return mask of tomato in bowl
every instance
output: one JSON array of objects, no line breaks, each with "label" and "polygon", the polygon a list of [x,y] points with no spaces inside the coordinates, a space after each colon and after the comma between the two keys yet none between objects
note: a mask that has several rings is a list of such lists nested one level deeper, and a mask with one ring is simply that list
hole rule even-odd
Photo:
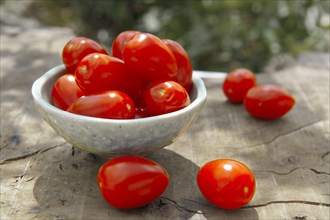
[{"label": "tomato in bowl", "polygon": [[187,106],[179,110],[165,114],[142,118],[127,119],[125,120],[100,118],[70,113],[54,106],[51,102],[51,91],[57,79],[66,74],[65,65],[60,65],[53,68],[48,71],[35,81],[32,87],[32,93],[36,107],[43,118],[55,131],[69,143],[78,148],[96,154],[106,156],[129,155],[145,155],[169,145],[178,139],[197,119],[205,103],[207,94],[205,86],[202,80],[196,76],[192,76],[192,87],[189,93],[191,103]]}]

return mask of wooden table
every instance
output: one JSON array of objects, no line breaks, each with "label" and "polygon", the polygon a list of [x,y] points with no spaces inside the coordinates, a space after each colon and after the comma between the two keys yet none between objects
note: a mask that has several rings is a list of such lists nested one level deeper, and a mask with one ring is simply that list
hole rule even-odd
[{"label": "wooden table", "polygon": [[[258,120],[249,116],[242,105],[234,105],[226,101],[221,89],[223,79],[205,80],[208,93],[208,97],[205,107],[196,123],[175,143],[147,157],[163,165],[171,176],[170,184],[165,193],[146,207],[130,210],[120,210],[110,207],[102,198],[97,188],[96,177],[98,169],[105,160],[77,149],[68,144],[45,123],[35,109],[30,90],[33,81],[50,68],[61,63],[60,55],[63,46],[73,35],[69,29],[33,26],[28,28],[22,25],[9,24],[1,26],[1,155],[0,160],[1,178],[0,219],[163,219],[330,219],[330,192],[329,99],[329,54],[315,55],[317,64],[302,59],[292,66],[270,74],[261,74],[257,76],[259,83],[270,83],[280,85],[292,93],[297,102],[293,110],[282,119],[271,121]],[[201,165],[216,158],[231,158],[241,161],[251,168],[255,175],[257,183],[256,195],[248,206],[235,211],[227,211],[216,208],[208,203],[201,195],[196,184],[196,173]]]}]

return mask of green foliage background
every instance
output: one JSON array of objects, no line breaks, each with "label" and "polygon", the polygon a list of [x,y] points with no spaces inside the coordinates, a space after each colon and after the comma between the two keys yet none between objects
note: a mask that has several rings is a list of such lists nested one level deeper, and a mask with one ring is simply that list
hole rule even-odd
[{"label": "green foliage background", "polygon": [[47,25],[68,26],[74,29],[77,35],[84,35],[92,38],[111,48],[112,42],[116,35],[122,31],[133,29],[152,33],[162,38],[168,38],[178,41],[188,52],[192,60],[194,69],[226,71],[239,67],[249,68],[256,72],[263,71],[264,67],[272,60],[276,60],[280,63],[305,51],[329,51],[330,33],[330,0],[324,0],[193,0],[68,0],[35,0],[26,13],[30,16],[34,16]]}]

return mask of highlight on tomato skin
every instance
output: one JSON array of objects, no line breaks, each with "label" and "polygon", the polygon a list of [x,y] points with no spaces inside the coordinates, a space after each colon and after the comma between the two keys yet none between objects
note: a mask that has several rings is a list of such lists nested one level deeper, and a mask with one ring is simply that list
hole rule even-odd
[{"label": "highlight on tomato skin", "polygon": [[232,71],[227,75],[224,81],[223,86],[222,88],[225,95],[228,99],[230,101],[234,103],[242,103],[244,100],[246,94],[247,94],[248,90],[257,85],[256,77],[255,76],[253,72],[247,69],[241,68]]},{"label": "highlight on tomato skin", "polygon": [[130,97],[126,94],[122,92],[118,91],[106,91],[98,93],[90,95],[83,96],[75,100],[72,104],[67,110],[68,112],[76,114],[94,117],[112,119],[131,119],[135,118],[135,107],[134,103]]},{"label": "highlight on tomato skin", "polygon": [[193,68],[188,54],[184,48],[177,42],[173,40],[167,39],[163,39],[163,41],[169,48],[172,52],[176,60],[177,64],[177,74],[176,81],[184,87],[188,93],[189,93],[192,87],[192,76]]},{"label": "highlight on tomato skin", "polygon": [[83,91],[80,88],[76,83],[74,75],[70,74],[66,74],[57,79],[52,89],[51,96],[52,100],[52,104],[58,108],[59,108],[66,111],[68,108],[75,100],[84,95]]},{"label": "highlight on tomato skin", "polygon": [[197,175],[197,181],[198,187],[203,196],[212,204],[219,208],[231,210],[240,208],[245,205],[249,203],[252,199],[255,193],[256,183],[254,175],[248,167],[242,163],[238,161],[230,159],[216,159],[208,162],[201,167]]},{"label": "highlight on tomato skin", "polygon": [[165,169],[159,164],[149,159],[136,156],[119,156],[106,162],[100,167],[97,178],[99,189],[104,199],[113,207],[124,209],[128,209],[141,207],[146,205],[164,193],[168,185],[170,177]]},{"label": "highlight on tomato skin", "polygon": [[143,81],[152,82],[159,80],[175,80],[177,75],[177,64],[174,56],[172,52],[166,45],[163,41],[156,36],[149,33],[138,33],[127,43],[123,53],[123,59],[129,70],[133,74]]},{"label": "highlight on tomato skin", "polygon": [[92,94],[96,92],[111,90],[118,90],[123,92],[129,95],[135,102],[141,94],[143,89],[141,80],[131,75],[127,69],[126,65],[122,60],[115,57],[99,53],[92,53],[83,58],[78,65],[75,74],[76,80],[79,87],[87,94]]},{"label": "highlight on tomato skin", "polygon": [[104,47],[103,48],[100,44],[93,40],[86,37],[76,37],[67,42],[62,51],[62,60],[66,68],[68,73],[74,74],[77,66],[82,59],[89,54],[93,53],[97,53],[108,54]]},{"label": "highlight on tomato skin", "polygon": [[117,36],[113,42],[112,47],[112,56],[116,57],[120,59],[123,59],[123,52],[128,42],[138,33],[141,33],[138,31],[133,30],[129,30],[127,31],[121,32],[121,33],[117,35]]},{"label": "highlight on tomato skin", "polygon": [[148,117],[147,111],[145,107],[137,107],[137,105],[135,111],[136,113],[135,118],[143,118]]},{"label": "highlight on tomato skin", "polygon": [[181,109],[189,105],[191,101],[189,95],[182,85],[176,82],[172,81],[161,80],[153,83],[144,91],[143,97],[143,101],[145,105],[147,114],[150,116],[154,116],[168,113],[176,111]]},{"label": "highlight on tomato skin", "polygon": [[247,112],[248,112],[253,116],[260,119],[271,120],[277,119],[283,116],[289,112],[293,108],[295,104],[295,100],[293,96],[287,91],[280,87],[275,85],[266,84],[264,85],[260,85],[253,88],[249,90],[244,100],[244,106]]}]

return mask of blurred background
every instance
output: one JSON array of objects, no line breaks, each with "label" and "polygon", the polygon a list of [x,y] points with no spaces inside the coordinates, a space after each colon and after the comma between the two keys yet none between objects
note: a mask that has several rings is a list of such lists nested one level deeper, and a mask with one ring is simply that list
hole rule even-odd
[{"label": "blurred background", "polygon": [[[153,33],[161,38],[169,38],[177,41],[186,49],[193,63],[194,69],[226,72],[238,67],[248,68],[257,73],[264,71],[266,66],[272,66],[277,69],[287,65],[297,56],[306,51],[330,52],[330,0],[324,0],[177,0],[44,0],[20,0],[26,4],[22,13],[27,17],[31,17],[48,26],[54,26],[69,27],[73,29],[76,35],[89,37],[109,48],[117,34],[126,30],[136,30]],[[2,5],[11,0],[1,0]]]}]

